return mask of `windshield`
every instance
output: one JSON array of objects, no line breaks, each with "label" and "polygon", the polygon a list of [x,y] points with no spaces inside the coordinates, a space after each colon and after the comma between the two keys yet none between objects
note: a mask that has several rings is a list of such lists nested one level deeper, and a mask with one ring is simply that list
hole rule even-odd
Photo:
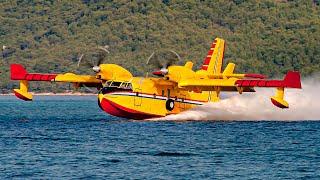
[{"label": "windshield", "polygon": [[129,82],[112,81],[108,81],[104,84],[106,85],[101,89],[101,93],[104,94],[117,91],[132,91],[132,84]]}]

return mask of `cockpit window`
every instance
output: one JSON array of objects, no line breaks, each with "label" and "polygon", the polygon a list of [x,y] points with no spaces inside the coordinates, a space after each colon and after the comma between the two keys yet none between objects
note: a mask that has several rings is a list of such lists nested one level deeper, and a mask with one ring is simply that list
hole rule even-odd
[{"label": "cockpit window", "polygon": [[119,82],[113,81],[111,85],[109,86],[112,87],[118,87],[119,88],[122,82]]},{"label": "cockpit window", "polygon": [[119,88],[124,89],[130,89],[131,91],[132,87],[132,84],[128,82],[122,82],[119,87]]},{"label": "cockpit window", "polygon": [[125,82],[121,83],[122,84],[118,87],[121,88],[126,88],[128,83]]},{"label": "cockpit window", "polygon": [[110,87],[110,86],[112,83],[112,81],[107,81],[105,85],[105,87]]},{"label": "cockpit window", "polygon": [[132,84],[130,83],[127,84],[127,89],[132,89]]},{"label": "cockpit window", "polygon": [[104,87],[104,88],[100,91],[104,94],[116,91],[122,90],[129,91],[127,90],[132,90],[132,84],[129,82],[112,81],[107,81]]}]

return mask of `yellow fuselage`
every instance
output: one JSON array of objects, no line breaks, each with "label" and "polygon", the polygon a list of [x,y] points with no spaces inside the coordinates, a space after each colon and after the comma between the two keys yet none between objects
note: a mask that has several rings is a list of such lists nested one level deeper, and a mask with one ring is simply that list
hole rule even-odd
[{"label": "yellow fuselage", "polygon": [[[156,117],[162,117],[171,114],[176,114],[209,101],[218,101],[219,97],[215,91],[198,92],[187,91],[177,87],[177,83],[164,80],[160,78],[151,78],[133,77],[130,81],[126,82],[112,81],[107,82],[105,88],[100,91],[99,95],[99,103],[101,108],[108,113],[117,116],[135,119],[142,119]],[[167,101],[173,102],[173,105]]]}]

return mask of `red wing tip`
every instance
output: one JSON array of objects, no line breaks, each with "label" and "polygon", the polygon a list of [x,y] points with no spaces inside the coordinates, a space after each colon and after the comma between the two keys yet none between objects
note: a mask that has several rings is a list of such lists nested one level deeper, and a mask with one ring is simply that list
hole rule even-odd
[{"label": "red wing tip", "polygon": [[56,74],[37,73],[28,73],[24,67],[20,64],[11,64],[10,66],[11,80],[20,80],[37,81],[51,81],[58,75]]},{"label": "red wing tip", "polygon": [[11,64],[10,67],[11,76],[11,80],[19,80],[24,79],[24,78],[27,73],[27,72],[24,67],[25,66],[23,66],[20,64]]},{"label": "red wing tip", "polygon": [[302,88],[301,84],[301,80],[300,73],[297,71],[288,71],[283,81],[284,82],[284,86],[288,88],[296,88],[300,89]]}]

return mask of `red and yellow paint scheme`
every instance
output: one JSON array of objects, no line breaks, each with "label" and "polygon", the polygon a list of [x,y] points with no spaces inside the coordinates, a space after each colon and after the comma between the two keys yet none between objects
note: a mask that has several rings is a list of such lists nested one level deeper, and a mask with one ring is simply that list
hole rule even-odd
[{"label": "red and yellow paint scheme", "polygon": [[101,87],[98,96],[98,103],[101,109],[110,114],[115,116],[133,119],[144,119],[158,117],[163,117],[170,114],[176,114],[202,104],[209,102],[216,102],[220,100],[220,93],[225,91],[242,93],[245,92],[255,92],[254,87],[276,88],[276,93],[271,98],[271,102],[276,106],[280,108],[288,108],[289,104],[284,99],[284,88],[301,88],[300,76],[299,72],[289,71],[283,80],[268,80],[264,75],[256,74],[234,74],[235,64],[229,63],[222,72],[225,44],[224,39],[216,38],[211,46],[200,70],[193,71],[193,63],[189,60],[184,66],[172,65],[154,72],[153,74],[160,77],[135,77],[128,71],[119,65],[113,64],[102,64],[95,68],[96,76],[84,75],[78,75],[70,73],[62,74],[38,74],[40,73],[29,74],[20,64],[11,64],[11,80],[20,80],[20,89],[14,89],[14,92],[18,98],[25,100],[32,100],[32,96],[28,91],[28,81],[43,81],[66,82],[72,83],[79,88],[83,84],[88,86]]}]

